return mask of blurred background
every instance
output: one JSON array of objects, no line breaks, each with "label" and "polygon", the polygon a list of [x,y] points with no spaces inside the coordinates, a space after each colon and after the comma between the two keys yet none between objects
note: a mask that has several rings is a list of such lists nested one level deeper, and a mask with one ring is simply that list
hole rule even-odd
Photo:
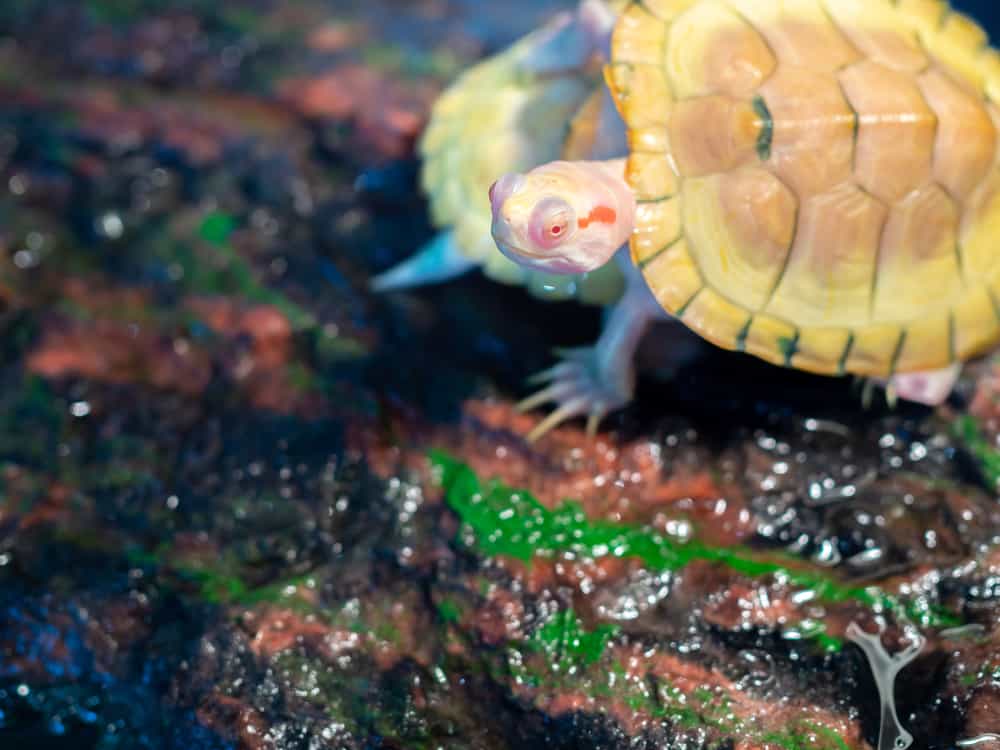
[{"label": "blurred background", "polygon": [[[645,405],[611,421],[621,444],[588,444],[577,428],[536,449],[519,440],[529,422],[511,408],[528,375],[550,364],[552,347],[587,343],[598,333],[600,311],[568,303],[548,305],[477,276],[410,294],[375,297],[366,282],[433,236],[413,149],[437,94],[464,69],[572,4],[553,0],[177,0],[1,0],[0,19],[0,750],[625,747],[627,730],[595,718],[613,698],[585,688],[614,620],[636,637],[705,649],[698,668],[656,663],[721,692],[756,679],[769,691],[740,709],[787,728],[789,695],[825,729],[768,734],[775,747],[855,746],[874,743],[880,714],[875,686],[857,649],[823,656],[772,634],[774,611],[759,603],[741,620],[733,580],[706,574],[697,584],[716,614],[697,624],[622,614],[621,602],[654,600],[670,577],[629,568],[525,573],[453,543],[458,527],[426,470],[427,448],[445,447],[479,473],[531,488],[550,507],[570,495],[614,520],[682,498],[682,517],[711,518],[720,495],[731,502],[715,543],[785,547],[797,539],[831,569],[840,559],[868,560],[836,572],[864,582],[971,561],[976,534],[995,528],[995,380],[967,383],[962,408],[988,388],[973,422],[914,408],[860,412],[853,387],[714,354],[683,378],[680,395],[644,382]],[[994,645],[976,642],[946,669],[938,658],[900,694],[901,714],[922,730],[917,748],[1000,731]],[[979,601],[968,622],[996,618],[997,582],[971,574],[927,595],[937,604]],[[500,660],[502,643],[527,644],[523,653],[580,669],[581,682],[526,676]],[[848,485],[851,508],[790,507],[818,481],[825,491]],[[954,2],[1000,36],[1000,6],[989,0]],[[917,521],[871,525],[858,516],[894,502]],[[559,637],[531,641],[528,631],[555,621]],[[573,575],[606,582],[607,589],[574,591]],[[707,719],[698,731],[727,733]]]}]

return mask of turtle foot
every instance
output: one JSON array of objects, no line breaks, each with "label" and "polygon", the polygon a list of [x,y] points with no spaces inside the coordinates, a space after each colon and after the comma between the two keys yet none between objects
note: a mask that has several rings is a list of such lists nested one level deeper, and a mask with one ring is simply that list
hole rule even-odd
[{"label": "turtle foot", "polygon": [[862,401],[865,409],[871,405],[873,391],[875,386],[884,386],[887,403],[893,408],[900,399],[935,407],[945,402],[954,388],[962,369],[961,364],[954,364],[938,370],[898,374],[888,379],[880,378],[869,378],[865,382],[862,394]]},{"label": "turtle foot", "polygon": [[556,408],[539,423],[527,436],[528,442],[534,442],[559,425],[576,417],[587,417],[587,435],[595,435],[602,420],[610,413],[626,405],[633,399],[634,381],[630,359],[610,371],[601,367],[597,346],[557,351],[563,361],[529,379],[530,384],[544,387],[517,405],[519,411],[529,411],[544,404],[555,404]]}]

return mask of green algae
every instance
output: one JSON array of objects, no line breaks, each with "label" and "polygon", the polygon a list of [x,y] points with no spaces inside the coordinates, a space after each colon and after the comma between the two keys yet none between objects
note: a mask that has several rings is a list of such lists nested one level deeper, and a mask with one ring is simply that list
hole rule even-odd
[{"label": "green algae", "polygon": [[200,225],[198,235],[202,240],[213,248],[217,257],[216,269],[210,270],[185,264],[185,278],[190,278],[198,291],[216,292],[221,291],[234,291],[251,302],[271,305],[280,310],[297,330],[312,328],[317,323],[314,315],[280,293],[261,284],[256,278],[250,264],[237,253],[230,243],[231,236],[236,228],[236,220],[224,212],[212,212],[205,216]]},{"label": "green algae", "polygon": [[830,728],[811,722],[801,722],[798,726],[792,727],[780,733],[767,733],[759,737],[761,741],[778,745],[786,750],[850,750],[850,745],[838,734]]},{"label": "green algae", "polygon": [[596,663],[603,655],[608,643],[619,631],[618,626],[603,624],[599,625],[592,631],[585,630],[573,609],[566,609],[556,613],[541,627],[535,631],[526,643],[528,649],[544,653],[555,670],[571,675],[575,670]]},{"label": "green algae", "polygon": [[223,555],[217,564],[210,565],[197,562],[175,563],[170,560],[171,545],[166,541],[152,550],[136,546],[126,549],[126,557],[132,565],[159,569],[159,580],[179,591],[192,590],[195,598],[206,603],[221,606],[251,606],[259,604],[279,604],[304,614],[318,614],[321,610],[301,595],[300,589],[316,589],[315,575],[307,574],[256,585],[240,574],[238,561],[232,556]]},{"label": "green algae", "polygon": [[31,468],[56,473],[65,480],[68,476],[62,470],[66,463],[59,454],[58,446],[66,436],[70,416],[67,403],[54,395],[44,379],[38,376],[25,376],[17,386],[8,385],[0,396],[0,456]]},{"label": "green algae", "polygon": [[169,230],[156,233],[147,244],[149,252],[160,263],[170,268],[179,289],[190,294],[236,296],[247,302],[271,305],[280,311],[297,331],[313,329],[317,323],[315,316],[282,293],[267,286],[259,281],[251,265],[233,246],[230,240],[237,227],[236,221],[231,215],[216,211],[203,216],[194,235],[176,236]]},{"label": "green algae", "polygon": [[959,684],[965,687],[972,687],[987,682],[1000,685],[1000,664],[995,664],[991,659],[979,667],[976,671],[963,674],[959,679]]},{"label": "green algae", "polygon": [[211,212],[204,218],[199,228],[199,236],[205,241],[218,247],[226,246],[232,234],[236,227],[236,223],[233,217],[223,212]]},{"label": "green algae", "polygon": [[[773,577],[792,586],[812,592],[814,598],[827,603],[856,602],[877,611],[888,611],[927,627],[953,627],[961,623],[960,619],[923,601],[903,602],[874,586],[860,587],[847,585],[821,573],[804,568],[801,559],[778,557],[761,559],[760,554],[744,547],[715,547],[697,540],[681,541],[650,528],[589,519],[578,502],[566,501],[551,511],[527,492],[510,488],[497,481],[482,483],[470,468],[440,451],[433,451],[430,458],[439,472],[448,503],[473,533],[478,547],[486,555],[511,557],[529,563],[537,557],[544,558],[570,552],[582,558],[638,558],[651,569],[677,571],[695,561],[717,563],[750,578]],[[840,650],[844,641],[827,634],[823,623],[809,620],[798,632],[799,637],[813,640],[829,651]]]},{"label": "green algae", "polygon": [[[538,688],[578,687],[586,683],[591,693],[609,695],[611,690],[601,690],[604,685],[598,680],[589,679],[587,670],[603,659],[609,642],[621,631],[616,625],[600,624],[592,630],[586,630],[573,608],[558,611],[549,617],[525,639],[511,643],[506,650],[506,668],[517,683]],[[615,663],[609,668],[624,677],[624,668]]]},{"label": "green algae", "polygon": [[[739,738],[792,750],[846,750],[850,747],[836,731],[802,716],[793,718],[779,731],[764,731],[753,717],[739,716],[731,694],[718,687],[705,685],[685,691],[665,676],[637,679],[618,661],[605,661],[598,665],[614,632],[600,626],[589,632],[583,629],[575,613],[570,609],[559,612],[526,641],[508,649],[508,667],[513,677],[521,684],[544,690],[568,689],[575,692],[583,688],[586,693],[628,706],[631,710],[670,724],[678,741],[684,734]],[[546,658],[532,668],[525,663],[526,654],[542,651]],[[579,643],[567,649],[566,644],[575,640]]]},{"label": "green algae", "polygon": [[953,430],[976,460],[989,483],[992,488],[996,488],[1000,482],[1000,452],[984,436],[979,423],[977,419],[971,415],[964,415],[955,420]]},{"label": "green algae", "polygon": [[[183,270],[184,283],[192,292],[210,294],[237,294],[251,302],[271,305],[281,311],[296,331],[314,331],[317,356],[330,365],[362,359],[369,353],[368,347],[357,339],[338,333],[333,333],[325,326],[319,327],[315,315],[279,292],[259,282],[251,266],[232,246],[230,240],[237,227],[236,219],[225,212],[217,211],[205,215],[198,229],[198,238],[207,245],[214,257],[210,264],[202,263],[193,251],[182,243],[175,249],[176,260]],[[300,379],[304,390],[313,390],[321,384],[310,372]]]},{"label": "green algae", "polygon": [[456,623],[460,621],[461,615],[459,607],[452,601],[448,599],[444,599],[438,603],[437,608],[438,613],[442,621],[446,623]]}]

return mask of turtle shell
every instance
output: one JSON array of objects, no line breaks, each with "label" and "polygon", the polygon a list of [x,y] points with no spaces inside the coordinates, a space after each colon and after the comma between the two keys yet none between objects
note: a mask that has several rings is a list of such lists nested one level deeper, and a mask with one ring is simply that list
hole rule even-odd
[{"label": "turtle shell", "polygon": [[507,49],[469,69],[437,99],[418,149],[423,160],[421,186],[429,198],[432,220],[438,229],[452,228],[459,250],[482,265],[483,273],[497,281],[525,285],[534,295],[551,299],[575,298],[595,305],[616,301],[625,286],[620,269],[614,263],[589,274],[569,276],[548,274],[522,268],[501,254],[491,236],[491,212],[488,194],[491,184],[504,172],[526,171],[551,160],[580,156],[600,114],[598,97],[607,95],[601,81],[600,64],[535,75],[524,65],[553,32],[550,26],[528,35]]},{"label": "turtle shell", "polygon": [[940,368],[986,351],[1000,340],[1000,174],[998,152],[1000,57],[976,23],[933,0],[644,0],[629,5],[616,25],[606,77],[629,131],[628,177],[640,202],[631,253],[661,305],[705,338],[725,348],[746,351],[771,362],[825,374],[852,373],[871,376]]}]

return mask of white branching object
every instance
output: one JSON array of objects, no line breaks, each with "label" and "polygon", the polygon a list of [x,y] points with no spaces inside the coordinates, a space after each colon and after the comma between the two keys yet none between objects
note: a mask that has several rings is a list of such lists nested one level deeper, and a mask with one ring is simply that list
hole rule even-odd
[{"label": "white branching object", "polygon": [[924,647],[926,639],[915,630],[910,633],[911,644],[895,655],[890,655],[882,644],[881,636],[885,628],[880,624],[878,633],[872,634],[868,633],[852,622],[846,630],[847,637],[861,648],[866,656],[872,671],[880,697],[881,713],[878,750],[905,750],[913,743],[913,736],[901,726],[896,711],[894,695],[894,685],[898,673],[916,658]]}]

